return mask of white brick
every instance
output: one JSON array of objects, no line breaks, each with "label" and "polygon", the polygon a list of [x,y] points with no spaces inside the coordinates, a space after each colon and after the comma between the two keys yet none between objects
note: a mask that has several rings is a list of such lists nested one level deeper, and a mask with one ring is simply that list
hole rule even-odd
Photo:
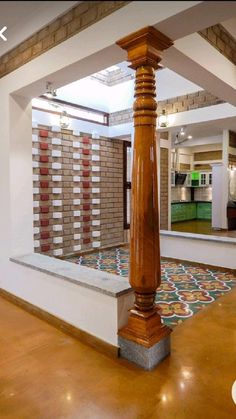
[{"label": "white brick", "polygon": [[35,161],[32,161],[32,167],[34,168],[38,168],[39,166],[39,162]]},{"label": "white brick", "polygon": [[76,194],[80,193],[81,189],[76,187],[74,188],[73,189],[73,193]]},{"label": "white brick", "polygon": [[39,214],[34,214],[33,217],[34,221],[39,221]]},{"label": "white brick", "polygon": [[61,132],[61,127],[56,125],[57,126],[53,125],[51,129],[53,132]]},{"label": "white brick", "polygon": [[100,150],[100,145],[98,144],[92,144],[92,150],[96,150],[96,151]]},{"label": "white brick", "polygon": [[33,188],[33,194],[39,194],[39,188]]},{"label": "white brick", "polygon": [[95,241],[92,243],[92,247],[95,248],[100,247],[101,246],[101,242],[99,241]]},{"label": "white brick", "polygon": [[35,234],[39,234],[40,229],[38,228],[40,227],[34,227],[33,232]]},{"label": "white brick", "polygon": [[54,249],[53,252],[54,257],[55,256],[59,256],[63,255],[63,249]]},{"label": "white brick", "polygon": [[60,138],[54,137],[52,139],[52,145],[61,145],[62,142]]},{"label": "white brick", "polygon": [[98,155],[92,155],[92,161],[100,161],[100,156]]},{"label": "white brick", "polygon": [[62,231],[63,228],[62,225],[56,224],[58,225],[53,225],[53,231]]},{"label": "white brick", "polygon": [[57,182],[63,181],[62,180],[62,176],[60,175],[53,175],[52,177],[52,181]]},{"label": "white brick", "polygon": [[100,171],[100,167],[98,166],[92,166],[92,171],[95,172],[99,172]]},{"label": "white brick", "polygon": [[100,182],[100,177],[92,177],[92,182]]},{"label": "white brick", "polygon": [[74,213],[74,217],[79,217],[81,215],[81,211],[74,211],[73,215]]},{"label": "white brick", "polygon": [[100,237],[100,231],[93,231],[92,233],[92,237],[96,237],[94,238],[99,237]]},{"label": "white brick", "polygon": [[100,193],[100,188],[92,188],[92,193],[96,194],[99,193]]},{"label": "white brick", "polygon": [[80,176],[73,176],[73,181],[76,182],[80,182],[81,179]]},{"label": "white brick", "polygon": [[32,128],[37,128],[38,127],[38,123],[36,121],[32,121]]},{"label": "white brick", "polygon": [[61,163],[55,162],[53,162],[52,165],[52,169],[56,170],[60,170],[62,166]]},{"label": "white brick", "polygon": [[80,169],[80,165],[73,165],[73,170],[75,171],[79,171]]},{"label": "white brick", "polygon": [[59,150],[52,150],[52,157],[61,157],[61,151]]},{"label": "white brick", "polygon": [[92,199],[92,204],[100,204],[100,199]]},{"label": "white brick", "polygon": [[74,222],[73,225],[74,229],[79,228],[81,227],[81,223],[79,222]]},{"label": "white brick", "polygon": [[33,207],[36,208],[40,207],[39,206],[39,201],[34,201],[33,203]]},{"label": "white brick", "polygon": [[92,226],[100,226],[100,220],[92,220]]},{"label": "white brick", "polygon": [[73,147],[76,148],[80,148],[80,142],[76,141],[74,142],[73,143]]},{"label": "white brick", "polygon": [[33,174],[33,181],[39,181],[39,175],[37,174]]},{"label": "white brick", "polygon": [[34,248],[38,248],[40,246],[40,242],[37,240],[35,240],[34,243]]},{"label": "white brick", "polygon": [[81,234],[77,233],[79,234],[74,234],[74,240],[78,240],[81,239]]},{"label": "white brick", "polygon": [[53,200],[52,202],[53,206],[61,206],[62,204],[62,200]]},{"label": "white brick", "polygon": [[57,244],[62,243],[63,243],[63,237],[54,237],[53,239],[53,243]]},{"label": "white brick", "polygon": [[74,205],[80,205],[81,201],[80,199],[74,199],[73,202]]},{"label": "white brick", "polygon": [[98,209],[92,209],[92,215],[100,215],[100,210]]},{"label": "white brick", "polygon": [[73,159],[80,159],[80,154],[78,153],[73,153]]},{"label": "white brick", "polygon": [[33,134],[32,137],[32,142],[38,142],[38,135],[37,134]]},{"label": "white brick", "polygon": [[73,249],[74,251],[78,251],[81,250],[81,245],[74,245]]},{"label": "white brick", "polygon": [[62,188],[53,188],[52,190],[53,194],[61,194],[62,192]]},{"label": "white brick", "polygon": [[80,136],[80,131],[78,130],[73,130],[73,135],[78,136]]},{"label": "white brick", "polygon": [[53,218],[56,219],[61,219],[62,217],[62,213],[60,212],[57,212],[53,213]]},{"label": "white brick", "polygon": [[32,155],[38,155],[39,153],[37,148],[32,148]]}]

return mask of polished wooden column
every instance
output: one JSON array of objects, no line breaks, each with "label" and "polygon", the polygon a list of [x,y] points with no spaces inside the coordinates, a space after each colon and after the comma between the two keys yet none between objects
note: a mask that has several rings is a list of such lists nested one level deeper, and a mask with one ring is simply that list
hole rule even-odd
[{"label": "polished wooden column", "polygon": [[118,41],[117,44],[128,52],[128,59],[131,63],[130,67],[136,70],[134,113],[134,129],[135,127],[132,179],[132,206],[130,240],[130,283],[135,292],[135,306],[130,312],[128,324],[118,332],[120,337],[131,340],[146,347],[150,347],[169,334],[171,330],[162,324],[155,303],[156,290],[161,282],[160,259],[159,228],[158,194],[157,187],[157,166],[155,133],[156,127],[157,109],[155,83],[155,71],[159,66],[162,51],[172,46],[172,41],[153,27],[147,27]]}]

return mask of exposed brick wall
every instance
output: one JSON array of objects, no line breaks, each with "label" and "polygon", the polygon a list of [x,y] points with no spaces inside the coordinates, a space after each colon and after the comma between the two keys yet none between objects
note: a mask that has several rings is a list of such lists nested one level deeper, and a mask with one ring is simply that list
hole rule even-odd
[{"label": "exposed brick wall", "polygon": [[52,48],[62,42],[90,26],[122,7],[129,3],[129,1],[84,1],[68,11],[63,15],[52,22],[48,25],[31,36],[26,40],[5,54],[0,57],[0,78],[6,75]]},{"label": "exposed brick wall", "polygon": [[206,40],[222,54],[234,64],[236,65],[236,41],[232,35],[220,24],[217,24],[198,32],[202,37]]},{"label": "exposed brick wall", "polygon": [[164,230],[168,230],[168,188],[169,184],[168,169],[168,149],[166,148],[160,148],[160,228]]},{"label": "exposed brick wall", "polygon": [[68,129],[58,132],[53,131],[51,127],[41,126],[33,129],[33,144],[32,148],[33,158],[34,228],[35,251],[57,256],[61,256],[102,246],[106,246],[120,243],[124,241],[123,219],[123,143],[119,140],[110,140],[106,138],[94,139],[87,135],[77,135]]},{"label": "exposed brick wall", "polygon": [[216,160],[221,160],[222,158],[222,150],[216,150],[214,151],[209,151],[194,153],[194,161],[199,161]]},{"label": "exposed brick wall", "polygon": [[[158,102],[157,113],[159,115],[161,115],[164,109],[168,115],[169,114],[181,112],[219,104],[224,102],[213,95],[205,91],[198,91],[190,94],[177,97],[171,98],[167,100]],[[117,125],[131,122],[133,118],[133,110],[131,109],[124,110],[112,113],[109,116],[109,125]]]}]

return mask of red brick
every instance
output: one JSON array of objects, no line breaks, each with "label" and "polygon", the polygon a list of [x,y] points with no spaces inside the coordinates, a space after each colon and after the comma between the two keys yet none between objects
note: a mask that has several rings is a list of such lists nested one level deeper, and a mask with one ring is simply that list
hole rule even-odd
[{"label": "red brick", "polygon": [[90,182],[86,181],[84,181],[83,183],[82,181],[83,188],[89,188],[90,186]]},{"label": "red brick", "polygon": [[83,233],[89,233],[90,231],[90,226],[87,226],[83,227]]},{"label": "red brick", "polygon": [[41,232],[40,237],[40,238],[44,240],[49,238],[50,236],[49,232]]},{"label": "red brick", "polygon": [[90,138],[88,136],[84,136],[82,140],[83,143],[85,144],[89,144],[90,142]]},{"label": "red brick", "polygon": [[83,171],[82,174],[83,177],[89,177],[90,175],[90,171]]},{"label": "red brick", "polygon": [[49,195],[47,194],[42,194],[40,197],[41,200],[44,201],[48,201],[49,199]]},{"label": "red brick", "polygon": [[90,193],[84,193],[83,195],[83,199],[90,199]]},{"label": "red brick", "polygon": [[90,165],[90,161],[88,160],[82,160],[82,164],[85,166],[89,166]]},{"label": "red brick", "polygon": [[40,168],[40,175],[48,175],[49,171],[49,169],[47,168]]},{"label": "red brick", "polygon": [[40,142],[40,149],[43,150],[47,150],[48,148],[48,144],[46,143]]},{"label": "red brick", "polygon": [[49,219],[42,219],[44,220],[40,220],[40,225],[43,227],[49,226]]},{"label": "red brick", "polygon": [[83,244],[87,244],[90,243],[91,239],[90,241],[90,238],[84,238],[83,240]]},{"label": "red brick", "polygon": [[50,245],[49,244],[45,244],[41,246],[41,250],[42,252],[46,252],[50,250]]},{"label": "red brick", "polygon": [[39,136],[42,137],[43,137],[47,138],[48,136],[48,131],[46,130],[40,130],[39,132]]},{"label": "red brick", "polygon": [[41,181],[40,183],[40,187],[43,189],[44,189],[49,187],[49,182],[45,181]]},{"label": "red brick", "polygon": [[83,222],[89,222],[90,220],[90,216],[83,216]]},{"label": "red brick", "polygon": [[87,211],[90,210],[90,204],[83,204],[83,210]]},{"label": "red brick", "polygon": [[82,152],[83,155],[89,155],[90,154],[90,150],[88,149],[83,149]]},{"label": "red brick", "polygon": [[49,159],[48,156],[40,156],[40,160],[39,158],[40,162],[44,163],[48,163]]},{"label": "red brick", "polygon": [[49,207],[40,207],[40,213],[45,213],[43,214],[48,213],[49,213]]}]

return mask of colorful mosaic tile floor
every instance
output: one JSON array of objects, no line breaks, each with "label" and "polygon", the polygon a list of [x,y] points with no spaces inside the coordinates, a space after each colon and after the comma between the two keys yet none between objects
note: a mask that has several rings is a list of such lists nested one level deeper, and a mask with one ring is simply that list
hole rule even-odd
[{"label": "colorful mosaic tile floor", "polygon": [[[209,269],[188,264],[177,263],[172,261],[163,261],[161,262],[162,278],[162,283],[160,287],[157,291],[156,301],[160,309],[160,313],[164,323],[172,327],[175,326],[205,307],[212,302],[232,289],[236,284],[236,275],[230,272],[214,269]],[[129,252],[127,248],[119,247],[70,258],[70,261],[81,265],[105,271],[126,277],[128,276],[129,264]]]}]

